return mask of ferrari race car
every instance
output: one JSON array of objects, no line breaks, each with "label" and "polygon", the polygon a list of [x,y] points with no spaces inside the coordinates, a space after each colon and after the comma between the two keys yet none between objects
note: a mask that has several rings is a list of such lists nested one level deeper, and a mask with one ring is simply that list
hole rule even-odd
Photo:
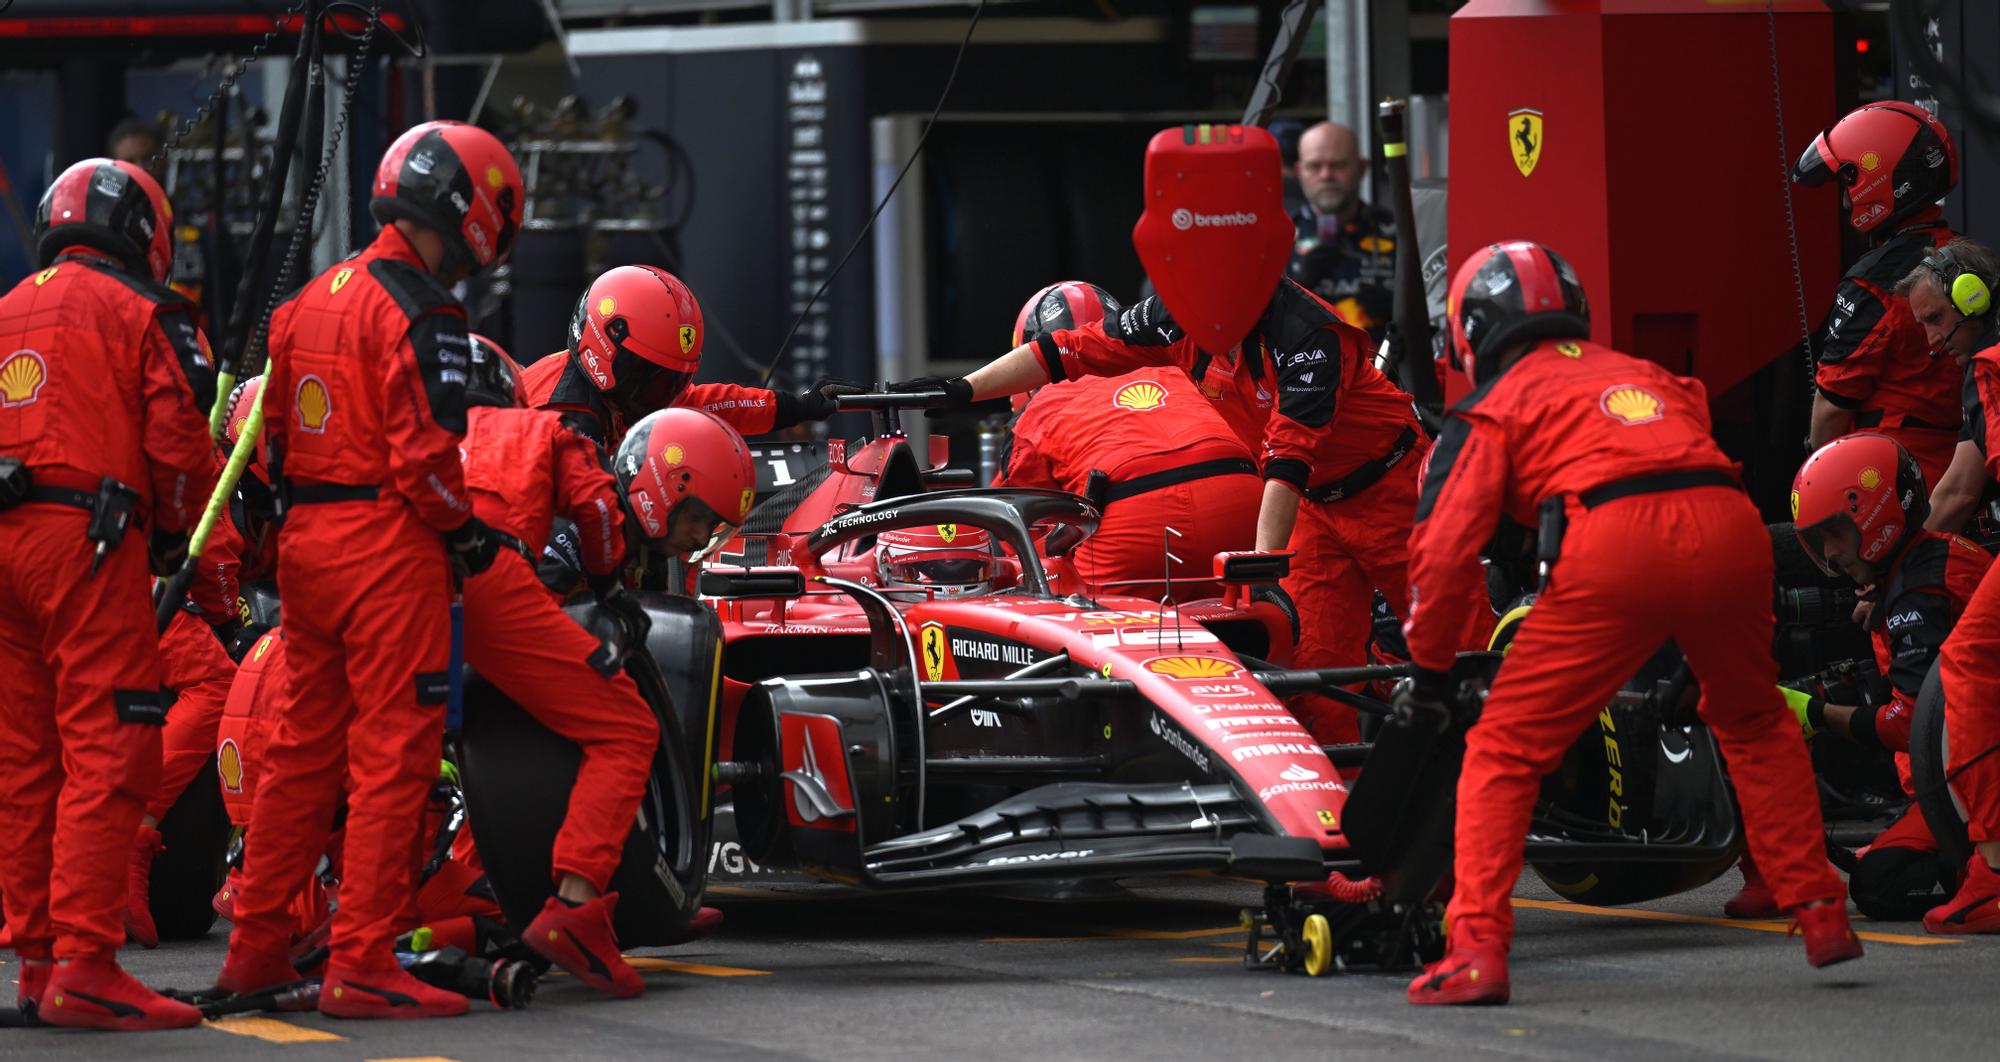
[{"label": "ferrari race car", "polygon": [[[1390,720],[1385,701],[1353,688],[1401,676],[1397,665],[1325,670],[1286,668],[1291,631],[1274,607],[1249,602],[1243,588],[1281,575],[1283,555],[1223,554],[1216,562],[1213,599],[1177,603],[1083,591],[1066,559],[1099,518],[1089,502],[1064,492],[957,488],[940,455],[921,466],[895,417],[943,396],[860,395],[841,402],[880,413],[882,434],[853,451],[831,444],[825,465],[762,504],[699,579],[702,598],[642,594],[654,626],[625,663],[661,717],[663,738],[653,784],[616,881],[620,938],[631,945],[685,940],[719,845],[740,845],[738,867],[797,871],[819,880],[874,890],[1106,879],[1172,871],[1203,871],[1267,882],[1264,908],[1249,914],[1249,962],[1317,973],[1354,962],[1408,966],[1442,946],[1433,894],[1448,861],[1459,752],[1497,654],[1466,654],[1459,713],[1443,727]],[[1530,862],[1564,894],[1590,902],[1634,902],[1693,888],[1721,874],[1738,854],[1738,816],[1713,739],[1688,714],[1670,651],[1604,711],[1547,784],[1528,847]],[[511,918],[524,921],[547,895],[549,850],[577,753],[476,679],[468,687],[463,763],[467,804],[495,890]],[[993,540],[995,590],[957,598],[876,585],[872,544],[884,531],[981,529]],[[1374,721],[1372,742],[1322,747],[1288,713],[1283,698],[1311,690],[1343,700]],[[611,644],[616,629],[583,604],[573,614]]]}]

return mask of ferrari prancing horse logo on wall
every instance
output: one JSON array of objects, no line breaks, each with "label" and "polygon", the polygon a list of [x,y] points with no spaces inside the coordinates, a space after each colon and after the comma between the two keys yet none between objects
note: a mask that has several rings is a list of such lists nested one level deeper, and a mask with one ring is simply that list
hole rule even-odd
[{"label": "ferrari prancing horse logo on wall", "polygon": [[1508,137],[1510,150],[1515,163],[1523,178],[1531,175],[1537,165],[1542,150],[1544,137],[1544,121],[1542,112],[1534,109],[1522,108],[1508,113]]}]

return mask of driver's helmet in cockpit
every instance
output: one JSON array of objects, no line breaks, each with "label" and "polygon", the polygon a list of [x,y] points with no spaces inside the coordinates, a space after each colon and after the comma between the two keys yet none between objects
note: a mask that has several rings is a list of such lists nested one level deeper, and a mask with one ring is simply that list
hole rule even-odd
[{"label": "driver's helmet in cockpit", "polygon": [[875,550],[878,579],[883,588],[928,590],[941,597],[970,597],[993,592],[995,580],[995,556],[991,547],[991,535],[982,528],[958,524],[939,524],[885,531],[878,535]]}]

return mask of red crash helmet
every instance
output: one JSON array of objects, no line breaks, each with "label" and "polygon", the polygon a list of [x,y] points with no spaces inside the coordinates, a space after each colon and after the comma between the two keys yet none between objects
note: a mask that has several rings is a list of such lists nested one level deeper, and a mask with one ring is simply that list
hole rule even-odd
[{"label": "red crash helmet", "polygon": [[447,266],[470,274],[507,260],[522,224],[523,182],[515,160],[498,138],[478,127],[455,121],[432,121],[410,128],[394,141],[378,165],[369,209],[382,225],[406,219],[439,233],[445,244]]},{"label": "red crash helmet", "polygon": [[651,265],[617,266],[598,277],[577,302],[570,328],[570,350],[597,389],[616,395],[627,412],[638,416],[666,407],[679,395],[698,368],[705,330],[700,306],[691,290],[674,275]]},{"label": "red crash helmet", "polygon": [[1496,373],[1500,354],[1521,342],[1554,338],[1587,338],[1591,329],[1585,292],[1569,264],[1552,250],[1530,240],[1496,243],[1476,251],[1458,268],[1447,300],[1452,360],[1476,388]]},{"label": "red crash helmet", "polygon": [[172,263],[171,229],[172,208],[162,188],[150,174],[136,164],[104,158],[91,158],[73,164],[56,177],[38,204],[36,254],[38,267],[48,267],[65,248],[81,245],[114,256],[128,269],[162,283],[170,275]]},{"label": "red crash helmet", "polygon": [[613,461],[613,471],[643,538],[656,541],[666,538],[674,509],[683,504],[703,505],[712,524],[741,525],[755,497],[755,474],[748,447],[734,428],[709,412],[674,407],[654,412],[637,422],[622,439]]},{"label": "red crash helmet", "polygon": [[1078,328],[1122,311],[1122,307],[1118,300],[1103,289],[1090,283],[1072,280],[1055,283],[1040,290],[1026,302],[1017,316],[1012,337],[1012,346],[1017,347],[1035,340],[1045,333],[1057,330]]},{"label": "red crash helmet", "polygon": [[1878,101],[1859,107],[1812,141],[1794,166],[1793,179],[1802,185],[1817,186],[1837,178],[1848,195],[1850,224],[1859,232],[1870,232],[1929,207],[1955,187],[1959,178],[1959,163],[1955,145],[1943,124],[1921,107],[1901,101]]},{"label": "red crash helmet", "polygon": [[[230,394],[223,424],[223,437],[226,445],[233,450],[247,427],[250,416],[262,387],[264,378],[260,374],[239,382]],[[262,448],[261,444],[253,448],[244,471],[246,475],[260,485],[268,484],[262,461]]]},{"label": "red crash helmet", "polygon": [[489,338],[473,332],[468,336],[470,361],[466,391],[466,405],[503,408],[527,406],[527,398],[520,367],[503,348]]},{"label": "red crash helmet", "polygon": [[940,524],[886,531],[877,536],[876,559],[879,584],[886,588],[930,590],[943,597],[974,596],[992,591],[995,567],[990,535],[982,528],[958,524]]},{"label": "red crash helmet", "polygon": [[1807,555],[1823,570],[1834,575],[1845,574],[1827,563],[1824,546],[1828,531],[1843,524],[1858,533],[1860,559],[1879,568],[1888,565],[1921,528],[1929,513],[1928,492],[1921,471],[1912,456],[1892,438],[1874,433],[1855,433],[1838,438],[1812,454],[1798,471],[1792,489],[1791,504],[1796,534]]}]

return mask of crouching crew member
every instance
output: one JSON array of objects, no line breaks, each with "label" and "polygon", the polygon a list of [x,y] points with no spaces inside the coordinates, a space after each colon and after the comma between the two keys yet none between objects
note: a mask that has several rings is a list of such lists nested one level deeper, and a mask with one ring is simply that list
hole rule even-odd
[{"label": "crouching crew member", "polygon": [[723,383],[693,384],[706,334],[701,308],[690,288],[674,275],[651,265],[618,266],[597,277],[581,296],[571,320],[568,349],[547,355],[526,368],[523,379],[530,408],[559,410],[570,424],[609,452],[618,446],[629,426],[653,411],[678,407],[713,412],[744,435],[762,434],[829,418],[835,411],[833,395],[858,391],[857,387],[830,381],[796,394]]},{"label": "crouching crew member", "polygon": [[[1832,704],[1800,690],[1783,691],[1806,735],[1821,733],[1894,754],[1907,790],[1910,731],[1916,700],[1941,648],[1992,561],[1990,555],[1966,538],[1922,529],[1929,505],[1921,470],[1907,450],[1885,435],[1857,433],[1839,438],[1813,454],[1799,470],[1793,488],[1795,526],[1802,548],[1825,572],[1850,578],[1876,606],[1867,622],[1877,664],[1890,685],[1891,697],[1880,706]],[[1911,921],[1920,918],[1957,884],[1959,867],[1944,864],[1921,812],[1914,805],[1870,842],[1851,876],[1848,889],[1858,908],[1872,920]],[[1752,860],[1742,862],[1746,886],[1723,908],[1730,917],[1769,918],[1780,913]]]},{"label": "crouching crew member", "polygon": [[285,909],[322,853],[345,780],[348,795],[342,891],[318,1007],[341,1017],[423,1017],[464,1013],[466,997],[427,986],[400,969],[392,952],[393,921],[412,895],[412,848],[436,774],[443,732],[453,571],[476,575],[493,561],[498,541],[470,509],[459,457],[469,352],[463,311],[446,285],[505,260],[520,225],[522,184],[515,162],[495,136],[460,122],[430,122],[401,134],[378,165],[371,210],[385,228],[363,252],[316,277],[272,315],[264,402],[270,469],[280,493],[279,586],[287,611],[284,697],[254,806],[234,930],[217,988],[246,993],[297,978],[286,957],[290,922]]},{"label": "crouching crew member", "polygon": [[211,365],[190,304],[163,286],[171,263],[171,207],[154,178],[130,163],[90,158],[60,173],[39,204],[36,272],[0,299],[0,441],[0,772],[9,794],[0,808],[0,893],[20,969],[20,1008],[48,1024],[116,1029],[184,1028],[202,1020],[195,1008],[160,997],[127,975],[113,957],[124,936],[128,852],[159,775],[164,704],[158,639],[148,593],[150,540],[154,573],[171,572],[213,486],[215,467],[204,416],[214,397]]},{"label": "crouching crew member", "polygon": [[1820,816],[1808,756],[1776,686],[1769,537],[1710,432],[1706,394],[1697,382],[1590,342],[1585,295],[1568,264],[1539,244],[1513,241],[1476,251],[1459,270],[1451,289],[1451,343],[1457,361],[1476,389],[1453,409],[1428,467],[1411,542],[1412,612],[1405,630],[1416,674],[1396,698],[1405,715],[1440,716],[1447,711],[1448,678],[1464,614],[1485,604],[1477,555],[1503,515],[1534,528],[1544,506],[1561,506],[1569,524],[1552,580],[1518,633],[1469,734],[1460,781],[1448,952],[1408,986],[1412,1003],[1505,1003],[1512,895],[1541,778],[1556,765],[1618,687],[1668,639],[1676,640],[1702,687],[1701,715],[1717,736],[1739,791],[1751,850],[1805,936],[1808,961],[1817,966],[1857,957],[1862,951],[1848,924],[1840,881],[1824,859]]},{"label": "crouching crew member", "polygon": [[[1213,596],[1212,559],[1217,552],[1252,548],[1263,487],[1251,453],[1180,368],[1161,366],[1117,376],[1077,378],[1035,389],[1015,420],[995,485],[1057,489],[1090,496],[1104,511],[1097,530],[1072,554],[1078,574],[1089,589],[1157,599],[1166,589],[1162,573],[1171,570],[1177,600]],[[1048,331],[1097,323],[1122,309],[1109,294],[1087,283],[1068,281],[1045,288],[1028,301],[1017,320],[1013,346],[1030,343]]]}]

